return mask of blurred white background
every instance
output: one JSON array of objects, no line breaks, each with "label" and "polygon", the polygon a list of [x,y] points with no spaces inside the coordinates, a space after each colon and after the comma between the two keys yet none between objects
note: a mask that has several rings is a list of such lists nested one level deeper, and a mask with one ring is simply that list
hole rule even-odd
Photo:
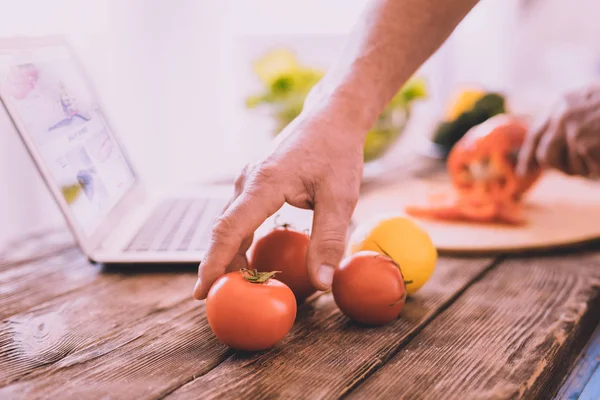
[{"label": "blurred white background", "polygon": [[[251,73],[251,61],[270,47],[284,45],[298,50],[301,60],[326,67],[355,23],[367,0],[177,0],[107,0],[94,2],[73,0],[0,0],[0,36],[64,34],[77,50],[99,91],[114,128],[126,146],[136,166],[152,183],[197,182],[231,176],[263,147],[271,137],[268,123],[245,110],[244,99],[256,86]],[[598,45],[600,4],[597,0],[483,0],[461,25],[451,38],[419,71],[427,77],[431,99],[418,110],[423,119],[439,113],[458,84],[472,83],[511,93],[517,106],[524,112],[536,113],[563,90],[586,82],[598,75],[600,52]],[[39,228],[63,223],[60,215],[12,127],[4,118],[0,118],[0,247],[10,239]]]}]

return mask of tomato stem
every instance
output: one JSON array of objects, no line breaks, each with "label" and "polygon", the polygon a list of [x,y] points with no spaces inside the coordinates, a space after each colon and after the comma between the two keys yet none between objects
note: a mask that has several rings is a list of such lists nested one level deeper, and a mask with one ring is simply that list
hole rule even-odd
[{"label": "tomato stem", "polygon": [[281,271],[262,272],[252,269],[243,268],[239,270],[245,280],[249,281],[251,283],[263,283],[267,281],[278,273],[281,273]]},{"label": "tomato stem", "polygon": [[275,217],[274,224],[275,224],[275,228],[281,228],[285,229],[292,228],[294,227],[291,224],[287,223],[280,224],[279,222],[280,214],[277,214]]}]

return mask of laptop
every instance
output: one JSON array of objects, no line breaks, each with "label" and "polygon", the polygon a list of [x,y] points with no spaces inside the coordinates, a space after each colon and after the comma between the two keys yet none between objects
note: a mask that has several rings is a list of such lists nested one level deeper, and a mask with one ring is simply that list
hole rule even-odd
[{"label": "laptop", "polygon": [[134,168],[113,127],[108,121],[94,89],[76,56],[66,41],[60,37],[0,39],[0,111],[5,113],[16,129],[63,214],[78,244],[89,260],[95,263],[200,263],[208,244],[212,226],[226,206],[233,186],[201,186],[163,193],[152,190],[140,177]]}]

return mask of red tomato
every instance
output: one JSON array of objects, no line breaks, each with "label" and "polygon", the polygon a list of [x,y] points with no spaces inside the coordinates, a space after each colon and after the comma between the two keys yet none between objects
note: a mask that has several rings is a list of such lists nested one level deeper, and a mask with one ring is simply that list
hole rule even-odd
[{"label": "red tomato", "polygon": [[345,315],[356,322],[368,325],[382,325],[394,320],[400,313],[405,303],[406,293],[404,280],[399,267],[388,257],[373,251],[361,251],[344,259],[334,273],[332,287],[332,291],[336,304]]},{"label": "red tomato", "polygon": [[297,308],[295,298],[290,288],[278,280],[269,277],[274,274],[268,273],[264,274],[248,270],[243,270],[229,273],[219,278],[210,289],[206,302],[206,313],[209,324],[216,337],[222,342],[233,349],[247,351],[258,351],[272,347],[282,340],[290,330],[295,320]]},{"label": "red tomato", "polygon": [[300,303],[309,296],[316,292],[316,290],[310,280],[307,270],[306,261],[306,257],[309,241],[309,236],[304,233],[296,231],[285,225],[281,228],[276,228],[258,240],[252,252],[251,261],[251,268],[262,272],[275,271],[282,271],[277,275],[277,279],[289,286],[296,297],[298,303]]}]

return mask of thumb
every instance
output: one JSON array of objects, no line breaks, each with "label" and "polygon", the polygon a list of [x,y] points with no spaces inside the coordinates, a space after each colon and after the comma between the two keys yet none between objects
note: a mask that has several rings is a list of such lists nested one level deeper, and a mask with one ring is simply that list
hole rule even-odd
[{"label": "thumb", "polygon": [[539,167],[539,163],[536,159],[536,154],[544,133],[545,133],[550,124],[550,117],[546,117],[538,120],[536,123],[528,132],[525,138],[525,140],[519,151],[517,160],[516,171],[517,175],[524,176],[533,169]]},{"label": "thumb", "polygon": [[310,243],[308,248],[307,259],[307,264],[308,272],[312,283],[318,290],[327,290],[331,285],[334,271],[344,255],[346,243],[346,237],[352,214],[352,207],[342,207],[334,205],[340,201],[332,198],[330,201],[315,202],[313,224]]}]

